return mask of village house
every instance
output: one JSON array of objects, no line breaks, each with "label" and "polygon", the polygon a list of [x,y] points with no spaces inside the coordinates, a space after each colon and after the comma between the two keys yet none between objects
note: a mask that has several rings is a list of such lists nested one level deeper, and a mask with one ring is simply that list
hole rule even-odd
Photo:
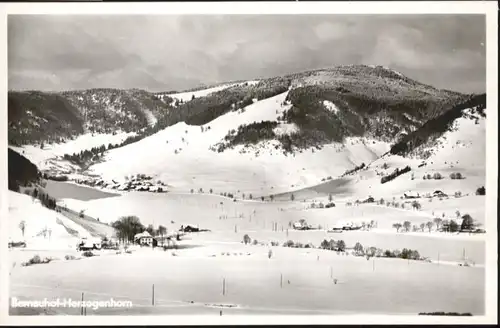
[{"label": "village house", "polygon": [[433,197],[446,197],[447,195],[440,190],[437,190],[433,192]]},{"label": "village house", "polygon": [[84,237],[78,242],[77,246],[77,250],[81,251],[94,250],[100,250],[101,248],[101,241],[95,238],[90,238]]},{"label": "village house", "polygon": [[415,199],[420,198],[420,194],[415,192],[411,192],[409,191],[403,194],[403,195],[405,199]]},{"label": "village house", "polygon": [[156,238],[155,238],[148,233],[150,232],[145,231],[144,232],[136,234],[134,237],[134,243],[144,246],[156,247],[158,243]]},{"label": "village house", "polygon": [[186,226],[182,225],[179,231],[184,232],[199,232],[200,230],[198,226],[199,225],[188,224]]}]

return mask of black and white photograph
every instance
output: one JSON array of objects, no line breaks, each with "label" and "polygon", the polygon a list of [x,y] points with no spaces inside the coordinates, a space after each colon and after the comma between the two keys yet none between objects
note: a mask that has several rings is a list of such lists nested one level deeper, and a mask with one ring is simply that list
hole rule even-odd
[{"label": "black and white photograph", "polygon": [[[169,12],[167,3],[155,12],[153,3],[143,5],[150,11],[112,12],[113,4],[80,14],[76,10],[49,12],[40,3],[41,13],[5,10],[6,77],[5,100],[5,189],[2,196],[2,271],[5,318],[77,316],[72,323],[84,323],[87,317],[200,316],[205,320],[244,317],[313,317],[404,316],[411,323],[420,318],[466,320],[497,317],[496,297],[497,235],[497,81],[488,79],[493,70],[486,58],[498,50],[496,34],[487,29],[496,4],[481,2],[475,12],[340,12],[311,4],[312,12],[289,11],[233,12],[216,8],[238,8],[238,4],[211,3],[213,11]],[[393,4],[379,2],[380,9]],[[193,3],[175,7],[192,8]]]}]

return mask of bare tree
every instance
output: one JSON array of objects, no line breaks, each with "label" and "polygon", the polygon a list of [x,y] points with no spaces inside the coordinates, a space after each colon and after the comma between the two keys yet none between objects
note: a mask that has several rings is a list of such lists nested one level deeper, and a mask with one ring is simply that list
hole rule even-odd
[{"label": "bare tree", "polygon": [[431,221],[430,221],[426,223],[426,227],[427,227],[429,232],[431,232],[431,230],[434,225],[435,224]]},{"label": "bare tree", "polygon": [[356,255],[359,255],[363,253],[363,246],[358,242],[357,242],[354,247],[354,252],[355,250]]},{"label": "bare tree", "polygon": [[154,237],[156,233],[156,232],[152,224],[149,224],[147,228],[146,229],[146,230],[150,235]]},{"label": "bare tree", "polygon": [[398,232],[400,231],[398,230],[402,228],[402,224],[400,223],[394,223],[392,226],[392,227],[397,229],[397,233]]},{"label": "bare tree", "polygon": [[19,227],[22,232],[22,235],[24,239],[24,236],[26,224],[24,220],[23,220],[19,223]]},{"label": "bare tree", "polygon": [[158,228],[158,235],[162,237],[165,235],[166,235],[167,231],[167,228],[165,226],[161,225],[159,225]]},{"label": "bare tree", "polygon": [[443,221],[441,218],[434,218],[434,220],[433,221],[436,226],[436,229],[439,229],[440,228]]},{"label": "bare tree", "polygon": [[421,231],[423,232],[425,228],[425,223],[421,223],[420,226]]},{"label": "bare tree", "polygon": [[421,208],[421,204],[417,201],[413,201],[412,203],[412,207],[417,210],[420,210]]},{"label": "bare tree", "polygon": [[469,214],[465,214],[462,218],[463,220],[461,225],[461,229],[463,230],[467,230],[474,229],[476,225],[473,219]]},{"label": "bare tree", "polygon": [[124,241],[133,241],[135,234],[139,233],[145,230],[144,226],[141,223],[138,217],[134,216],[125,216],[127,217],[122,217],[117,221],[112,224],[112,227],[116,229],[118,238]]},{"label": "bare tree", "polygon": [[338,240],[336,244],[337,250],[341,252],[345,251],[346,245],[344,241],[342,240]]},{"label": "bare tree", "polygon": [[411,228],[411,222],[409,221],[404,221],[403,226],[406,232],[409,232]]},{"label": "bare tree", "polygon": [[245,234],[243,238],[243,240],[245,244],[246,246],[246,244],[250,244],[251,243],[251,239],[248,234]]}]

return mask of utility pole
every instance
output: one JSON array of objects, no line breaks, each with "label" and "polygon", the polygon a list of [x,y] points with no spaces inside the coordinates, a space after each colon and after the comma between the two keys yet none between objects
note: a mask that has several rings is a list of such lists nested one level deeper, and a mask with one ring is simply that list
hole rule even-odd
[{"label": "utility pole", "polygon": [[84,298],[84,294],[82,291],[81,303],[82,301],[81,308],[81,315],[83,315],[83,310],[84,312],[83,308],[84,308],[83,304]]},{"label": "utility pole", "polygon": [[154,287],[154,283],[152,286],[152,304],[154,307],[155,303],[155,296],[154,292],[155,294]]}]

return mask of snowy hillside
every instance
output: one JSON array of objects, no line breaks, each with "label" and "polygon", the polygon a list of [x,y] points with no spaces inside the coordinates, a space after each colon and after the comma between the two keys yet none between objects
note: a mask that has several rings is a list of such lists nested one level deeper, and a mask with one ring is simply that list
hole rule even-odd
[{"label": "snowy hillside", "polygon": [[[57,249],[62,248],[74,248],[79,238],[86,237],[90,238],[92,236],[84,228],[59,213],[57,213],[42,206],[38,199],[34,200],[29,196],[9,191],[8,196],[9,210],[9,237],[12,242],[25,241],[29,248],[53,248]],[[24,237],[20,226],[22,221],[24,224]]]},{"label": "snowy hillside", "polygon": [[62,159],[65,154],[71,154],[76,153],[96,147],[112,144],[120,143],[128,137],[136,134],[134,132],[130,133],[120,131],[108,134],[89,133],[81,135],[72,140],[61,143],[44,144],[43,148],[37,145],[28,145],[19,147],[11,146],[10,147],[27,158],[36,165],[41,170],[64,172],[72,172],[79,169],[76,165]]},{"label": "snowy hillside", "polygon": [[[470,117],[461,117],[455,120],[451,131],[446,132],[427,146],[420,149],[432,154],[424,159],[417,157],[412,158],[395,155],[387,154],[371,163],[366,169],[360,171],[356,174],[331,182],[327,182],[321,185],[296,192],[297,197],[325,195],[331,193],[351,199],[364,199],[371,195],[377,199],[383,197],[390,198],[394,196],[398,198],[405,193],[422,195],[440,190],[449,195],[459,192],[463,195],[468,194],[473,195],[478,187],[485,185],[486,131],[486,117],[468,116]],[[387,183],[380,183],[381,177],[390,174],[397,168],[401,169],[409,165],[413,170]],[[438,172],[443,178],[439,180],[423,178],[428,175],[433,176]],[[459,172],[464,179],[451,179],[450,174]],[[343,188],[338,188],[340,180]]]},{"label": "snowy hillside", "polygon": [[344,144],[335,144],[327,145],[321,150],[309,150],[286,156],[281,151],[276,149],[274,141],[265,141],[252,146],[239,146],[221,153],[215,153],[208,148],[222,140],[227,133],[240,125],[263,121],[276,120],[289,106],[283,104],[288,92],[262,100],[248,106],[241,110],[228,113],[203,126],[190,126],[184,123],[178,123],[138,142],[107,152],[104,162],[92,166],[89,171],[106,179],[123,180],[125,176],[141,173],[155,176],[176,188],[187,191],[191,188],[214,189],[214,192],[243,190],[260,194],[317,184],[323,177],[339,175],[359,164],[372,162],[389,149],[389,145],[374,141],[364,142],[360,139],[350,139]]}]

